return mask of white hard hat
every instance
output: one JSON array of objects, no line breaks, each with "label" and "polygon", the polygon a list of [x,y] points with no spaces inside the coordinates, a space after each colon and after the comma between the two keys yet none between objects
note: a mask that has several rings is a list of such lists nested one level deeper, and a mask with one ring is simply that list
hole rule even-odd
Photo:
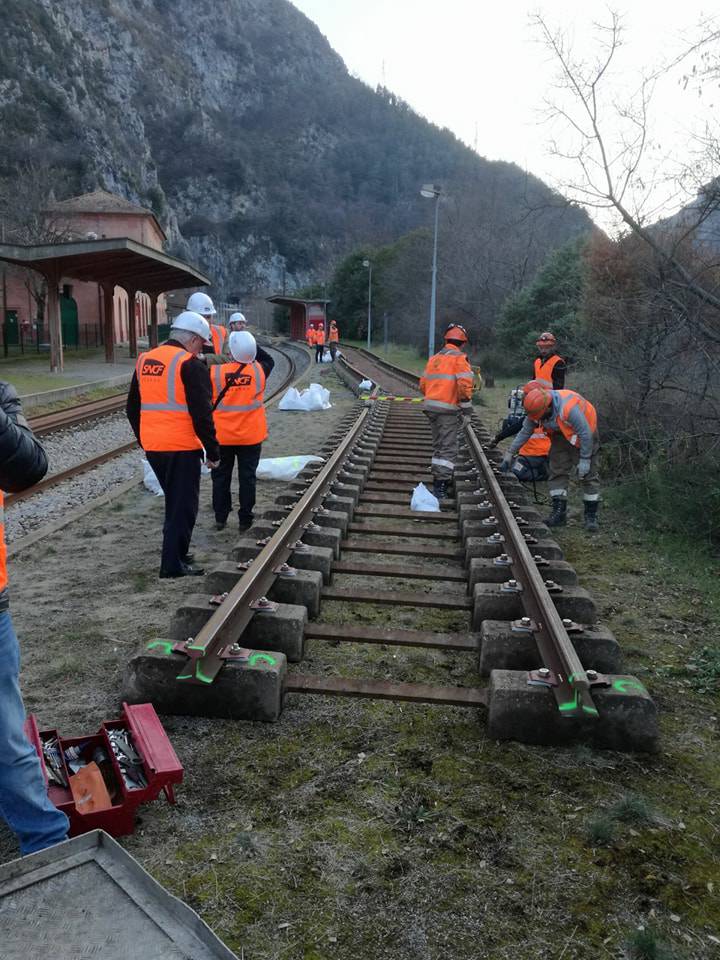
[{"label": "white hard hat", "polygon": [[212,299],[206,294],[202,292],[196,292],[190,296],[186,305],[186,310],[195,312],[205,317],[216,316],[216,311]]},{"label": "white hard hat", "polygon": [[240,363],[249,363],[255,360],[257,353],[257,345],[254,336],[246,331],[236,331],[229,334],[229,349],[234,360]]},{"label": "white hard hat", "polygon": [[228,327],[235,323],[240,323],[247,324],[247,321],[243,313],[239,312],[235,312],[230,315],[228,319]]},{"label": "white hard hat", "polygon": [[206,341],[210,338],[210,327],[208,321],[197,312],[186,310],[178,315],[171,323],[171,329],[185,330],[194,334]]}]

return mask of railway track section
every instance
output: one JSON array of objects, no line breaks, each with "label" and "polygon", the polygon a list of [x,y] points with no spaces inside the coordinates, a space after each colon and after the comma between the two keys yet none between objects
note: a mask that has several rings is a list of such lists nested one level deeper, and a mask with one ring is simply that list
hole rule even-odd
[{"label": "railway track section", "polygon": [[[46,434],[118,412],[124,409],[127,392],[96,401],[79,404],[58,412],[31,419],[29,423],[36,435]],[[48,476],[32,487],[19,493],[7,494],[4,505],[8,506],[46,491],[63,482],[74,478],[108,462],[134,449],[139,448],[134,440],[113,448],[99,455]],[[266,404],[273,403],[298,376],[296,361],[291,353],[286,353],[278,348],[272,348],[284,353],[288,361],[289,367],[287,374],[279,385],[266,395]]]},{"label": "railway track section", "polygon": [[[369,358],[348,356],[346,373],[376,381],[371,400],[361,401],[321,452],[328,458],[319,469],[308,469],[234,548],[231,559],[206,576],[206,593],[185,599],[172,620],[168,638],[156,640],[127,666],[124,697],[134,702],[151,699],[161,711],[276,721],[289,694],[359,697],[480,709],[493,738],[560,744],[580,739],[602,747],[649,751],[658,748],[655,704],[639,680],[621,673],[619,644],[597,620],[595,606],[516,480],[498,473],[497,454],[483,449],[490,436],[475,417],[464,422],[453,498],[443,502],[441,512],[419,514],[409,510],[411,491],[418,482],[430,482],[431,432],[417,400],[417,376]],[[427,652],[429,663],[421,682],[307,674],[302,663],[306,643],[317,650],[327,643],[393,647]],[[435,651],[471,660],[477,682],[456,688],[426,678]],[[373,610],[377,616],[334,618],[325,612],[349,607],[351,611]],[[398,610],[404,610],[402,629],[390,625]]]}]

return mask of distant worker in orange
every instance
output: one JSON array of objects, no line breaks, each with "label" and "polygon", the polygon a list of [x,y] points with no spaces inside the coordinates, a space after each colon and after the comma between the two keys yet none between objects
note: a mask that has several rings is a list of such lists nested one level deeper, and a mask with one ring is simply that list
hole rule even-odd
[{"label": "distant worker in orange", "polygon": [[325,349],[325,329],[324,322],[318,323],[315,332],[315,347],[316,351],[315,362],[318,363],[322,362]]},{"label": "distant worker in orange", "polygon": [[202,574],[204,570],[191,567],[192,557],[188,552],[199,506],[199,490],[203,447],[208,467],[218,467],[220,454],[212,414],[212,393],[208,367],[197,358],[210,334],[208,322],[196,312],[185,311],[173,320],[168,341],[138,357],[126,404],[126,414],[135,435],[156,475],[165,496],[165,511],[160,578],[171,578]]},{"label": "distant worker in orange", "polygon": [[339,330],[335,320],[331,320],[330,323],[328,341],[332,361],[335,362],[339,341]]},{"label": "distant worker in orange", "polygon": [[229,348],[234,361],[213,367],[211,372],[214,406],[213,416],[220,449],[219,463],[212,471],[213,494],[212,499],[217,529],[225,528],[232,506],[231,487],[234,465],[237,460],[239,501],[238,520],[239,531],[243,532],[252,526],[256,494],[256,472],[263,442],[268,435],[263,396],[266,382],[274,366],[274,359],[258,346],[253,335],[246,331],[230,333]]},{"label": "distant worker in orange", "polygon": [[536,343],[538,354],[534,361],[533,370],[533,379],[539,382],[543,388],[559,390],[564,388],[567,369],[566,361],[557,352],[557,340],[553,333],[547,331],[541,333]]},{"label": "distant worker in orange", "polygon": [[198,313],[207,320],[210,330],[210,335],[202,350],[203,354],[222,354],[226,348],[227,332],[225,327],[213,323],[212,319],[217,313],[212,300],[208,295],[202,292],[196,292],[190,296],[186,305],[186,310]]},{"label": "distant worker in orange", "polygon": [[549,490],[552,501],[552,512],[545,521],[551,527],[566,525],[567,520],[567,503],[570,474],[575,465],[583,489],[584,511],[584,528],[592,533],[598,530],[597,516],[600,497],[598,466],[598,454],[600,446],[595,407],[578,393],[570,390],[548,390],[541,387],[529,390],[524,397],[525,422],[502,461],[502,468],[508,469],[519,450],[533,435],[538,425],[542,425],[552,438],[549,459]]},{"label": "distant worker in orange", "polygon": [[467,357],[462,351],[468,340],[466,330],[460,324],[451,324],[445,332],[445,347],[429,359],[420,382],[420,389],[424,396],[423,409],[431,424],[433,441],[433,454],[431,462],[431,471],[434,479],[433,492],[439,500],[446,496],[453,476],[458,454],[458,429],[460,424],[459,415],[472,415],[473,372]]},{"label": "distant worker in orange", "polygon": [[309,324],[306,331],[306,341],[308,346],[312,349],[315,345],[315,340],[316,332],[313,324]]}]

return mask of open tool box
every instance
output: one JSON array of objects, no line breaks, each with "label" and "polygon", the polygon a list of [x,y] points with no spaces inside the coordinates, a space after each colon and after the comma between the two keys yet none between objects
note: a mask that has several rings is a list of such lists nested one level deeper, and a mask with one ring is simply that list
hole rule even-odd
[{"label": "open tool box", "polygon": [[[183,769],[152,704],[129,705],[124,703],[121,718],[104,722],[97,733],[82,737],[62,737],[56,729],[40,730],[32,713],[26,720],[25,732],[40,757],[50,799],[70,819],[70,837],[99,828],[116,837],[133,833],[136,807],[155,799],[164,791],[169,802],[174,803],[173,785],[182,782]],[[78,797],[77,781],[71,779],[82,770],[86,773],[92,764],[97,766],[95,809],[84,813],[78,807],[86,797]]]}]

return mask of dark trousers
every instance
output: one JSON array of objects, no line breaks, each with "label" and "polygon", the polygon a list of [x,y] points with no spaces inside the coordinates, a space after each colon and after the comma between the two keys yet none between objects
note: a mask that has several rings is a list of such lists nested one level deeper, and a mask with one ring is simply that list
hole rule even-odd
[{"label": "dark trousers", "polygon": [[321,362],[323,357],[324,351],[324,344],[316,344],[316,352],[315,361],[316,363]]},{"label": "dark trousers", "polygon": [[256,498],[256,472],[260,456],[262,443],[251,445],[220,446],[220,465],[212,470],[213,493],[212,498],[214,512],[217,521],[226,522],[232,508],[231,485],[234,466],[236,459],[238,466],[238,495],[239,501],[238,520],[241,525],[251,524],[253,517],[253,510]]},{"label": "dark trousers", "polygon": [[168,452],[146,452],[147,459],[157,477],[165,496],[165,513],[161,562],[161,570],[166,573],[176,574],[182,571],[183,557],[188,553],[199,506],[199,493],[202,450]]},{"label": "dark trousers", "polygon": [[332,361],[334,362],[336,360],[336,356],[338,347],[338,341],[330,341],[329,346]]}]

